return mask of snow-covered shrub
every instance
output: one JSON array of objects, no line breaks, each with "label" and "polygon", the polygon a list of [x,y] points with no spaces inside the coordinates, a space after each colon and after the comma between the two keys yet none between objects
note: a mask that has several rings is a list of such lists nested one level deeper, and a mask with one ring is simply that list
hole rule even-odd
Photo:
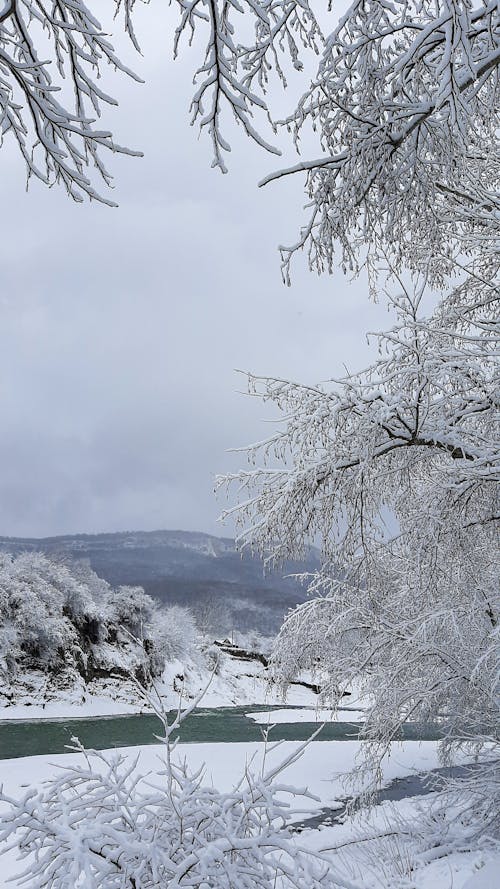
[{"label": "snow-covered shrub", "polygon": [[171,661],[188,656],[193,657],[198,639],[198,632],[193,614],[186,608],[175,605],[167,608],[158,608],[152,616],[150,633],[153,641],[153,645],[151,653],[152,657],[160,662]]},{"label": "snow-covered shrub", "polygon": [[86,753],[77,743],[83,762],[64,769],[43,784],[41,790],[31,789],[18,801],[0,791],[0,803],[3,807],[0,841],[19,848],[24,864],[24,885],[31,889],[172,889],[310,889],[355,889],[352,883],[337,878],[326,857],[304,850],[286,828],[292,813],[280,794],[308,795],[305,790],[295,790],[279,782],[280,772],[300,755],[303,744],[280,765],[254,775],[248,767],[231,791],[223,793],[204,781],[204,769],[192,773],[185,762],[176,762],[169,736],[193,707],[168,727],[164,713],[160,714],[166,728],[163,767],[155,779],[143,779],[137,767],[138,760],[130,762],[124,753]]}]

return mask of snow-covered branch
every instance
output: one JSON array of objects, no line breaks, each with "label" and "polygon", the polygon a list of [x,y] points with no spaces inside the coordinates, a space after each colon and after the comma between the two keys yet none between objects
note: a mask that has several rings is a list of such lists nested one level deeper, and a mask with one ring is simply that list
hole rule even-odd
[{"label": "snow-covered branch", "polygon": [[[134,155],[141,153],[115,143],[111,133],[95,126],[101,112],[101,105],[116,105],[116,101],[97,85],[104,65],[139,79],[116,55],[99,22],[81,0],[10,0],[2,4],[0,12],[0,144],[6,136],[13,138],[25,161],[29,177],[34,176],[47,184],[62,183],[73,200],[80,201],[86,196],[113,206],[113,202],[96,188],[88,171],[95,167],[101,180],[109,187],[111,179],[103,160],[103,150]],[[116,11],[124,10],[126,29],[133,43],[137,45],[131,22],[131,13],[135,0],[116,0]],[[66,80],[72,86],[72,92],[65,85]]]},{"label": "snow-covered branch", "polygon": [[[272,68],[285,87],[287,82],[282,56],[288,57],[295,69],[302,70],[300,54],[305,48],[317,52],[323,41],[319,26],[307,0],[242,0],[177,0],[181,17],[176,33],[174,50],[177,55],[182,37],[185,33],[190,43],[199,30],[206,34],[205,59],[195,73],[196,90],[191,105],[191,122],[209,133],[213,151],[213,165],[226,173],[224,154],[231,149],[223,130],[222,116],[225,109],[257,145],[274,154],[282,153],[264,137],[254,121],[255,114],[259,111],[263,126],[269,123],[272,113],[267,106],[266,93]],[[241,41],[254,27],[254,39],[249,44],[238,40],[238,24],[243,14],[244,20]]]},{"label": "snow-covered branch", "polygon": [[469,4],[456,0],[416,3],[400,0],[393,4],[372,0],[368,3],[355,1],[328,39],[316,79],[285,124],[294,131],[296,142],[307,123],[318,130],[325,158],[271,174],[264,182],[301,169],[307,169],[307,189],[313,207],[310,220],[296,246],[282,250],[286,277],[291,256],[297,248],[307,247],[311,265],[320,270],[333,268],[336,244],[340,242],[344,266],[356,268],[367,247],[376,256],[381,247],[391,252],[394,263],[416,269],[430,269],[434,281],[441,282],[450,274],[450,258],[465,249],[483,254],[498,249],[498,67],[500,60],[500,24],[496,2]]}]

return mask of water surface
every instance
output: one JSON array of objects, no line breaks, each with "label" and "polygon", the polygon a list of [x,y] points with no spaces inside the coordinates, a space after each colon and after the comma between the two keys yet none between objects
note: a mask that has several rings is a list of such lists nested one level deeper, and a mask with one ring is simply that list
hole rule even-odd
[{"label": "water surface", "polygon": [[[48,720],[16,720],[0,722],[0,759],[5,759],[42,754],[66,753],[72,737],[76,736],[86,748],[97,750],[158,743],[158,737],[162,732],[161,722],[155,715],[142,714],[132,715]],[[262,741],[265,726],[259,725],[244,715],[248,712],[267,711],[274,709],[284,709],[282,705],[278,707],[247,705],[238,707],[200,708],[190,714],[175,735],[184,743],[216,742],[223,743]],[[272,740],[304,741],[318,728],[318,723],[281,723],[274,727],[270,735]],[[345,722],[328,722],[317,737],[317,741],[357,739],[359,732],[360,724]],[[439,738],[437,727],[408,722],[404,727],[403,736],[404,740],[435,740]],[[175,712],[171,711],[170,719],[174,718]]]}]

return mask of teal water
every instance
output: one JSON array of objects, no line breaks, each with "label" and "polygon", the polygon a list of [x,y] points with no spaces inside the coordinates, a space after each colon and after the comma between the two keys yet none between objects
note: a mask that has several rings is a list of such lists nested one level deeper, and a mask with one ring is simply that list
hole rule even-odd
[{"label": "teal water", "polygon": [[[53,720],[9,721],[0,722],[0,760],[42,754],[65,753],[73,735],[87,748],[97,750],[158,743],[158,736],[162,731],[162,724],[155,715],[134,715]],[[174,736],[186,743],[263,741],[262,732],[264,728],[245,716],[246,712],[269,711],[272,707],[248,705],[244,707],[225,707],[210,709],[197,709],[188,717]],[[272,740],[286,740],[299,741],[306,740],[318,728],[318,724],[301,722],[275,725],[270,734]],[[316,740],[352,740],[358,737],[359,725],[347,722],[326,723]],[[409,723],[404,728],[403,738],[407,740],[435,740],[439,738],[439,730],[434,726]]]}]

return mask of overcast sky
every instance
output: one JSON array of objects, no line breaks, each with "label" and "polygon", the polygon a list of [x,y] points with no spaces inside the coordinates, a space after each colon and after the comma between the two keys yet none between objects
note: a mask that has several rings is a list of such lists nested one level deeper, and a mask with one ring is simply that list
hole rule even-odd
[{"label": "overcast sky", "polygon": [[104,117],[119,141],[144,150],[144,159],[109,157],[108,164],[115,176],[118,209],[70,203],[62,191],[33,185],[26,195],[23,166],[6,141],[1,153],[2,231],[0,241],[1,280],[0,371],[0,534],[30,536],[137,529],[178,528],[231,534],[216,521],[222,506],[213,496],[214,474],[235,469],[243,460],[226,450],[258,439],[271,429],[261,423],[266,413],[256,400],[240,395],[244,383],[233,371],[237,368],[313,382],[362,366],[369,358],[364,332],[385,326],[385,310],[368,302],[364,280],[350,284],[339,274],[321,279],[309,273],[302,259],[295,263],[293,286],[288,290],[281,282],[277,244],[293,241],[301,221],[303,179],[297,178],[258,190],[256,181],[276,166],[276,159],[255,149],[233,130],[229,175],[210,170],[210,146],[187,124],[192,60],[187,54],[179,64],[171,62],[172,15],[151,7],[140,12],[138,26],[144,57],[133,60],[146,85],[113,80],[106,83],[120,99],[120,110]]}]

